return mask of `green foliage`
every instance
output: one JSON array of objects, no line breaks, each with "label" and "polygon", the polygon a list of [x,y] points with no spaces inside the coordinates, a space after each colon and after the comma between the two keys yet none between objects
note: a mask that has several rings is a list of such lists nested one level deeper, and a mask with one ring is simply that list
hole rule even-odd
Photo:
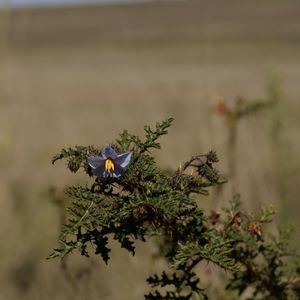
[{"label": "green foliage", "polygon": [[[144,299],[191,299],[195,296],[202,299],[207,299],[205,289],[201,287],[199,274],[194,269],[202,261],[213,264],[227,271],[231,277],[226,289],[238,291],[241,295],[250,285],[255,289],[251,299],[274,299],[279,292],[283,299],[297,299],[292,283],[297,277],[297,268],[287,268],[288,257],[296,257],[294,251],[289,250],[286,236],[282,234],[278,237],[266,238],[263,233],[263,224],[269,221],[274,209],[265,207],[258,215],[243,213],[240,209],[239,196],[234,196],[229,208],[225,208],[222,214],[215,212],[208,216],[203,210],[196,195],[207,195],[209,187],[220,185],[225,182],[214,166],[218,161],[216,153],[211,151],[204,155],[194,156],[174,172],[168,172],[159,168],[150,152],[153,149],[160,149],[159,138],[166,133],[173,120],[171,118],[157,124],[155,129],[145,126],[145,141],[125,130],[112,146],[119,152],[131,151],[133,154],[129,165],[124,175],[117,178],[96,177],[94,184],[70,186],[66,191],[69,201],[67,208],[68,220],[62,227],[60,238],[60,247],[54,250],[50,257],[63,257],[75,250],[88,257],[91,249],[107,263],[110,258],[109,238],[119,242],[120,246],[135,255],[135,240],[146,242],[148,237],[159,236],[162,241],[162,254],[168,262],[172,271],[149,277],[148,282],[155,290],[146,295]],[[74,148],[64,149],[53,158],[53,162],[66,158],[70,172],[76,172],[81,168],[91,177],[91,171],[87,163],[87,157],[91,155],[99,155],[102,150],[91,146],[85,147],[78,146]]]},{"label": "green foliage", "polygon": [[[168,286],[174,289],[166,292],[164,296],[160,291],[156,290],[154,293],[150,293],[147,295],[145,295],[145,299],[150,300],[168,299],[187,300],[191,298],[194,293],[202,297],[202,299],[208,299],[203,289],[200,288],[198,284],[199,284],[200,280],[195,273],[189,270],[182,267],[178,269],[181,270],[168,275],[166,272],[162,272],[162,276],[155,275],[147,279],[147,282],[154,287],[160,286],[164,287]],[[184,291],[184,287],[186,290],[188,291]]]}]

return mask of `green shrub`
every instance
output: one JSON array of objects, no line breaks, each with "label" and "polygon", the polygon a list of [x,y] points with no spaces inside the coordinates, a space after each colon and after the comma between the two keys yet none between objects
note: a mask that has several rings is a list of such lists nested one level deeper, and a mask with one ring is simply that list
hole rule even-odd
[{"label": "green shrub", "polygon": [[[217,186],[226,183],[214,166],[218,161],[216,153],[211,151],[206,154],[192,157],[174,172],[164,170],[157,165],[151,153],[151,149],[160,149],[158,138],[166,133],[173,120],[171,118],[157,124],[155,129],[145,126],[145,141],[125,130],[112,146],[118,153],[132,151],[131,160],[123,176],[117,177],[96,177],[92,185],[78,185],[67,188],[66,192],[70,201],[67,208],[68,220],[62,227],[60,238],[60,248],[54,250],[50,257],[62,257],[77,249],[82,255],[89,256],[88,244],[93,244],[94,253],[100,256],[107,264],[111,250],[108,244],[110,238],[115,239],[124,248],[134,255],[136,239],[147,243],[149,238],[157,236],[161,238],[161,252],[173,271],[151,276],[147,281],[155,289],[145,295],[145,299],[200,299],[207,299],[205,287],[201,285],[201,277],[194,269],[202,261],[216,265],[227,271],[229,280],[226,289],[234,291],[239,295],[243,294],[247,288],[252,287],[252,294],[249,299],[299,299],[299,261],[295,250],[291,249],[288,244],[290,230],[280,231],[277,236],[265,235],[263,227],[264,223],[270,222],[274,211],[272,207],[264,208],[256,215],[243,212],[240,208],[239,196],[235,195],[228,206],[221,213],[213,212],[209,214],[202,210],[198,195],[207,195],[209,187]],[[74,148],[64,149],[53,158],[53,163],[61,159],[67,159],[69,171],[76,172],[81,168],[91,177],[93,172],[86,158],[101,154],[101,150],[92,146],[85,147],[77,146]]]}]

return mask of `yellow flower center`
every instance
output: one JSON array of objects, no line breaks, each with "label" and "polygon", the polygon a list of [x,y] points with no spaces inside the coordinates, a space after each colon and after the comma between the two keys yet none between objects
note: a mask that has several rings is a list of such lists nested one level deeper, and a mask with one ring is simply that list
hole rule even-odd
[{"label": "yellow flower center", "polygon": [[107,158],[105,162],[105,171],[106,171],[110,173],[111,171],[113,172],[115,168],[114,163],[110,158]]}]

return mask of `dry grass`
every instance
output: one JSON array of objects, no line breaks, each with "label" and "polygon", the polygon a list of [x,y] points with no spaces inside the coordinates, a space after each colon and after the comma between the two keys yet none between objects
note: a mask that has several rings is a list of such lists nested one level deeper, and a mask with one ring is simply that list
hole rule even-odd
[{"label": "dry grass", "polygon": [[[216,96],[222,95],[230,102],[236,95],[244,95],[250,98],[264,98],[267,73],[271,67],[283,77],[282,115],[283,128],[280,136],[284,143],[280,156],[284,158],[286,196],[284,200],[290,212],[290,219],[297,221],[300,207],[298,203],[299,187],[297,183],[300,164],[298,153],[299,145],[300,74],[299,1],[258,1],[244,2],[232,0],[227,1],[187,1],[172,3],[63,10],[9,12],[0,16],[0,33],[2,37],[0,65],[1,108],[0,129],[1,178],[0,201],[0,236],[2,243],[0,254],[0,299],[131,299],[141,299],[145,288],[144,279],[161,264],[145,258],[146,253],[154,253],[156,249],[140,244],[135,259],[115,247],[109,268],[105,266],[94,257],[88,260],[76,256],[69,258],[67,271],[63,272],[58,261],[46,261],[45,258],[57,241],[59,218],[58,209],[44,196],[49,186],[53,185],[62,188],[65,184],[87,181],[86,177],[68,174],[62,162],[54,167],[50,164],[51,156],[65,146],[94,144],[99,145],[112,141],[123,128],[140,134],[144,124],[150,124],[172,115],[176,119],[170,134],[163,141],[163,150],[156,153],[160,165],[173,168],[194,153],[204,152],[212,148],[218,151],[221,159],[220,169],[224,174],[228,172],[226,148],[227,131],[222,120],[211,112]],[[262,203],[274,203],[280,207],[278,188],[278,149],[274,149],[270,132],[275,117],[269,110],[241,122],[238,134],[237,161],[238,171],[236,183],[248,208],[254,209]],[[230,183],[228,183],[217,205],[222,206],[230,197]],[[211,200],[203,199],[204,205]]]}]

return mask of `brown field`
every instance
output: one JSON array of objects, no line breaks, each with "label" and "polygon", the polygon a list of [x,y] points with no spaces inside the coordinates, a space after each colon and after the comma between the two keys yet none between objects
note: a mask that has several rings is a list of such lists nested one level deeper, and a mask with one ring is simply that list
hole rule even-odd
[{"label": "brown field", "polygon": [[[240,192],[246,209],[256,210],[263,204],[274,203],[283,222],[290,221],[300,228],[299,180],[300,160],[299,156],[300,102],[300,2],[296,0],[212,1],[197,0],[122,6],[87,7],[41,10],[5,11],[0,14],[0,160],[1,167],[0,196],[0,300],[29,299],[78,299],[129,300],[141,299],[146,287],[145,278],[160,267],[161,262],[149,257],[155,253],[155,248],[139,244],[136,257],[132,257],[115,246],[111,261],[107,267],[95,257],[88,260],[77,255],[69,257],[65,271],[58,260],[45,261],[45,258],[57,244],[59,228],[59,210],[47,197],[48,188],[53,185],[61,191],[65,185],[90,180],[81,174],[75,176],[67,171],[63,162],[51,166],[51,157],[63,147],[77,145],[102,145],[115,139],[124,128],[142,135],[143,124],[152,124],[172,115],[176,119],[168,136],[162,140],[162,150],[156,153],[157,160],[163,166],[174,169],[192,154],[205,152],[211,149],[217,150],[220,158],[220,172],[228,174],[228,130],[221,117],[212,112],[216,97],[222,95],[230,104],[239,94],[251,99],[265,99],[266,85],[271,73],[277,73],[281,81],[281,101],[279,110],[266,110],[244,120],[239,124],[236,154],[237,175],[230,179],[217,203],[212,197],[200,199],[200,204],[209,209],[213,204],[221,207],[231,198],[232,184]],[[282,128],[273,132],[279,119]],[[215,295],[212,299],[225,299]],[[274,142],[274,133],[279,142]],[[296,241],[300,240],[299,231]]]}]

